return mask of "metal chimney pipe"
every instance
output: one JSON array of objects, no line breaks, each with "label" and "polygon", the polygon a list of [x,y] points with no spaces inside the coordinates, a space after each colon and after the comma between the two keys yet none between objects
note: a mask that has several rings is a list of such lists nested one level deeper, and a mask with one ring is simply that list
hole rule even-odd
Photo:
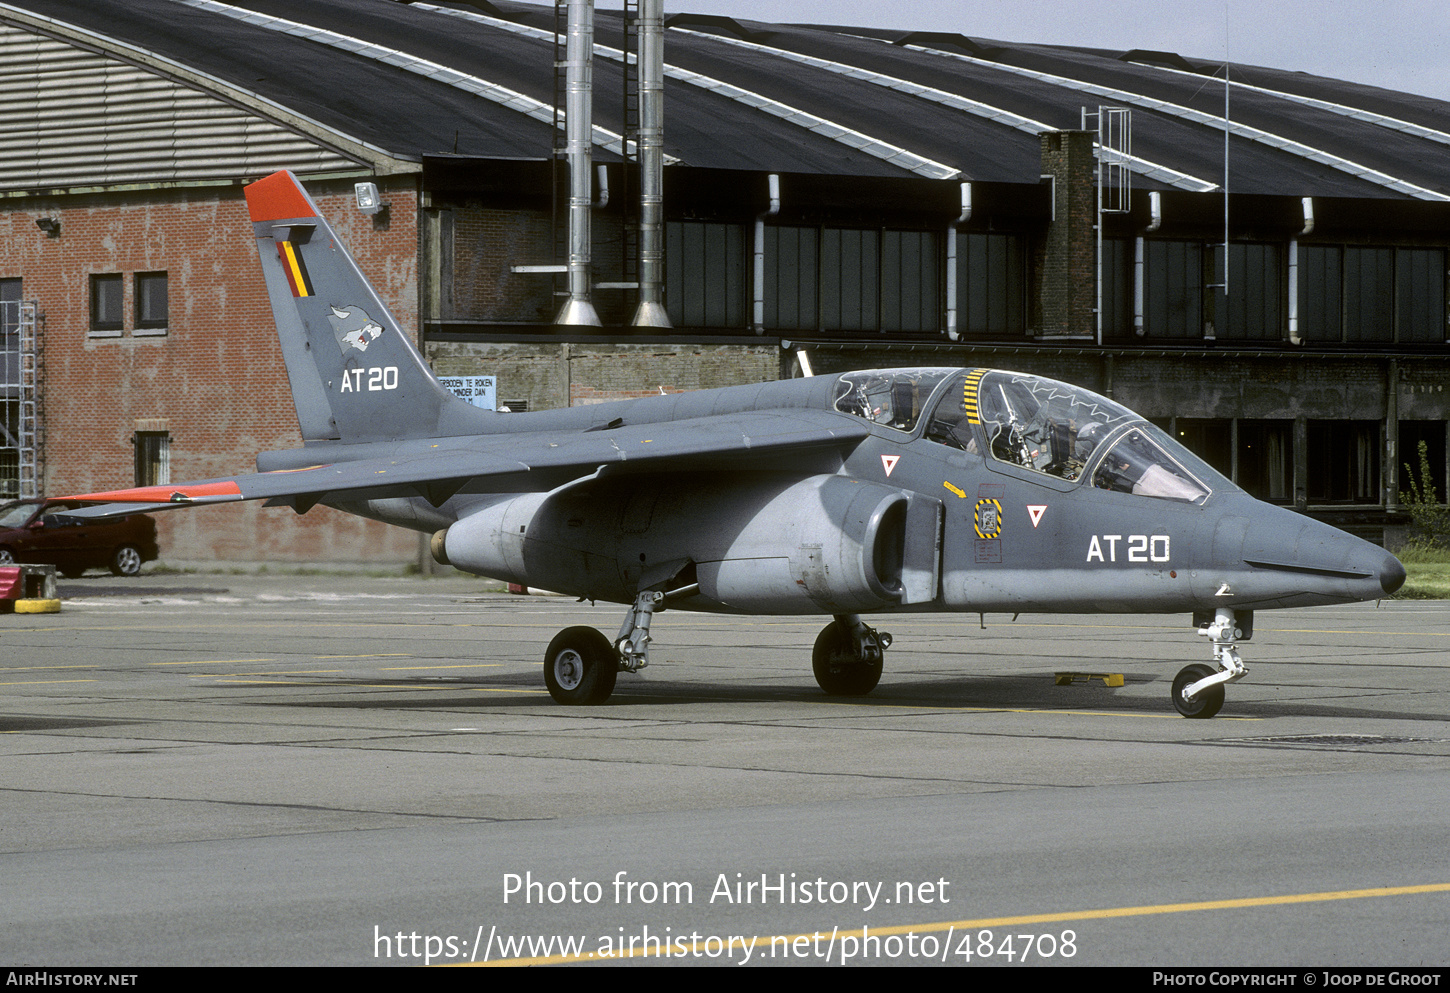
[{"label": "metal chimney pipe", "polygon": [[566,87],[566,149],[570,178],[569,221],[568,299],[555,321],[556,325],[600,326],[601,322],[591,301],[591,279],[592,127],[593,0],[567,0]]},{"label": "metal chimney pipe", "polygon": [[639,303],[632,321],[633,326],[670,328],[671,324],[663,304],[664,252],[663,187],[663,47],[664,41],[663,0],[640,0],[638,28],[638,72],[640,99],[640,125],[638,131],[641,193]]}]

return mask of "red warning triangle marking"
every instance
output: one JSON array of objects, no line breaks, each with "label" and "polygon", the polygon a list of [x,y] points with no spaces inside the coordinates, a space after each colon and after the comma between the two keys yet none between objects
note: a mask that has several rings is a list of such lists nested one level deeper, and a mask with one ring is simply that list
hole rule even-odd
[{"label": "red warning triangle marking", "polygon": [[900,455],[881,455],[885,476],[889,477],[900,459]]},{"label": "red warning triangle marking", "polygon": [[1034,529],[1038,526],[1048,505],[1027,505],[1027,509]]}]

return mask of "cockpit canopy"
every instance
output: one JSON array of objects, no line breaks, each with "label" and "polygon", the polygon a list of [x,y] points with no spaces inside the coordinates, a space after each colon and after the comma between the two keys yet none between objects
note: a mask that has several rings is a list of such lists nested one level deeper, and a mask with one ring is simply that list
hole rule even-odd
[{"label": "cockpit canopy", "polygon": [[1087,480],[1093,487],[1153,497],[1202,504],[1212,492],[1206,482],[1218,475],[1136,413],[1091,391],[1029,374],[982,369],[921,368],[852,372],[840,377],[834,403],[836,409],[909,434],[925,419],[923,438],[984,457],[990,463],[1009,465],[1072,482]]}]

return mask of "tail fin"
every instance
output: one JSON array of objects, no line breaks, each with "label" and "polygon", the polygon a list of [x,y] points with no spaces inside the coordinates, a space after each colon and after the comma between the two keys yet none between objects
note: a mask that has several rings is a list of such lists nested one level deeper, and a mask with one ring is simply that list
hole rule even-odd
[{"label": "tail fin", "polygon": [[245,191],[270,300],[304,440],[385,441],[450,434],[487,416],[449,393],[440,385],[294,175],[282,170],[248,186]]}]

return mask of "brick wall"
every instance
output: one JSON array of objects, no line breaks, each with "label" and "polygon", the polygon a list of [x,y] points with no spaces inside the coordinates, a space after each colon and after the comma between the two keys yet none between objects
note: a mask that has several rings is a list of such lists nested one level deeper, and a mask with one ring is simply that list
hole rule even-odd
[{"label": "brick wall", "polygon": [[[254,471],[257,451],[299,446],[301,440],[241,187],[223,187],[11,201],[0,217],[0,277],[22,277],[24,298],[37,300],[44,317],[44,493],[51,496],[128,486],[133,483],[133,434],[138,428],[170,432],[171,478],[175,482]],[[417,556],[414,535],[319,508],[306,516],[248,505],[245,509],[182,511],[157,515],[163,557],[176,560],[411,561]],[[411,178],[380,184],[391,207],[382,224],[357,212],[350,182],[305,184],[405,329],[416,326],[417,274],[416,194]],[[164,272],[168,275],[168,325],[164,334],[137,333],[134,300],[136,272]],[[122,275],[124,328],[105,338],[91,333],[90,276],[113,273]],[[38,217],[59,218],[60,236],[48,237],[34,225]]]},{"label": "brick wall", "polygon": [[1085,131],[1055,131],[1041,134],[1042,173],[1054,177],[1053,218],[1044,240],[1039,272],[1039,304],[1033,315],[1040,313],[1040,334],[1082,336],[1095,334],[1095,273],[1094,218],[1096,209],[1094,180],[1093,133]]}]

